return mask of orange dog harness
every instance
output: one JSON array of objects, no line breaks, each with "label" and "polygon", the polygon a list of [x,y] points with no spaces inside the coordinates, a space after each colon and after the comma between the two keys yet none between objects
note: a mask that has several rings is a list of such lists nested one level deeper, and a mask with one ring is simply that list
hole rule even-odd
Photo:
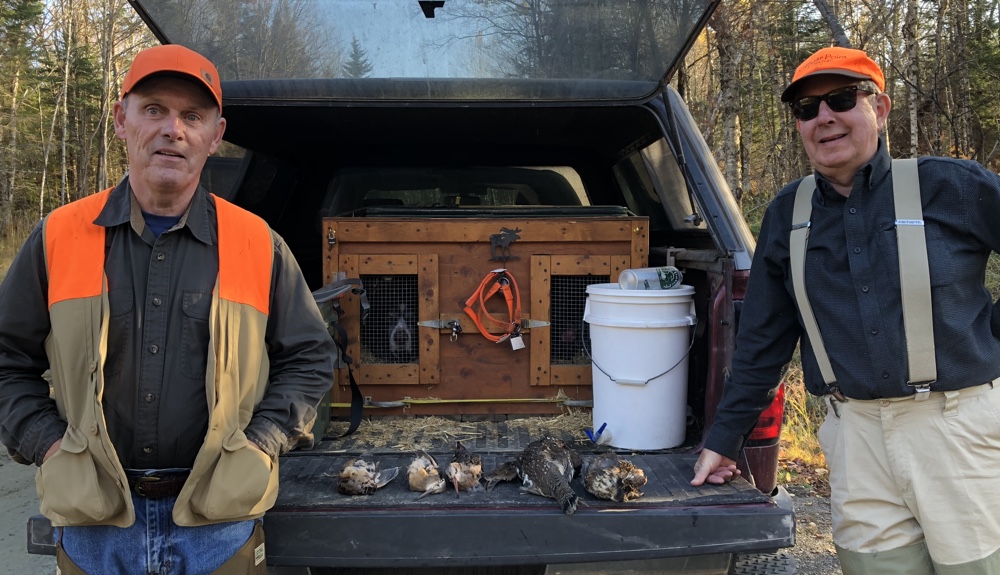
[{"label": "orange dog harness", "polygon": [[[502,342],[512,337],[519,337],[521,328],[521,304],[518,286],[512,274],[507,269],[498,269],[492,271],[486,276],[477,289],[468,299],[464,309],[484,337],[496,343]],[[505,299],[508,311],[508,320],[504,321],[493,316],[486,308],[486,302],[498,292],[502,292]],[[488,330],[487,325],[503,329],[503,335],[495,335]]]}]

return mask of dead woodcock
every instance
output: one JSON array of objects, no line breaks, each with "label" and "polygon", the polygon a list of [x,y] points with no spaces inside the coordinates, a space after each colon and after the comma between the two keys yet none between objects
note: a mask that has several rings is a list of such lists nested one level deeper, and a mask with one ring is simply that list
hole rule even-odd
[{"label": "dead woodcock", "polygon": [[621,457],[613,451],[606,451],[584,461],[581,472],[586,490],[596,497],[621,502],[627,502],[642,496],[640,489],[647,481],[643,470],[637,467],[630,461]]},{"label": "dead woodcock", "polygon": [[446,468],[444,474],[447,480],[454,486],[457,498],[460,491],[477,491],[483,489],[480,481],[483,472],[481,456],[468,451],[461,442],[457,442],[453,459]]},{"label": "dead woodcock", "polygon": [[579,499],[569,483],[583,463],[580,455],[561,440],[549,437],[545,437],[531,443],[510,462],[504,464],[492,471],[486,476],[487,490],[491,490],[499,481],[511,481],[518,477],[522,480],[522,491],[556,499],[565,514],[573,514],[577,507]]},{"label": "dead woodcock", "polygon": [[393,480],[398,474],[400,468],[396,467],[383,470],[378,470],[378,465],[375,461],[358,458],[352,458],[345,463],[340,472],[338,489],[340,493],[348,495],[370,495]]},{"label": "dead woodcock", "polygon": [[427,495],[441,493],[447,489],[446,479],[442,476],[437,462],[434,457],[422,450],[418,450],[418,455],[408,466],[407,474],[410,490],[422,493],[417,499],[421,499]]}]

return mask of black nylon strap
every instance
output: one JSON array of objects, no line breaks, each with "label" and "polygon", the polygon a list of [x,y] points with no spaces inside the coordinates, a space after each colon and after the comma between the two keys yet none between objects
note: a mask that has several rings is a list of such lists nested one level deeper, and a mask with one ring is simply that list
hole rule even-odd
[{"label": "black nylon strap", "polygon": [[317,304],[325,304],[331,307],[337,317],[327,318],[328,328],[333,328],[331,335],[338,348],[340,358],[347,367],[351,390],[351,396],[350,421],[348,430],[340,437],[345,437],[355,432],[358,428],[363,416],[364,398],[353,374],[351,367],[353,360],[346,352],[347,333],[340,325],[338,319],[344,312],[339,303],[339,298],[349,291],[360,296],[362,312],[361,317],[362,323],[366,320],[370,306],[360,279],[355,278],[335,281],[312,293]]},{"label": "black nylon strap", "polygon": [[[336,329],[337,335],[334,340],[337,345],[341,358],[347,367],[351,391],[351,396],[350,421],[348,429],[341,437],[345,437],[354,433],[359,427],[363,414],[364,398],[353,374],[351,367],[353,360],[346,352],[346,347],[347,335],[345,330],[340,326],[338,322],[331,322],[330,325]],[[338,314],[343,312],[339,305],[335,305],[334,307]]]}]

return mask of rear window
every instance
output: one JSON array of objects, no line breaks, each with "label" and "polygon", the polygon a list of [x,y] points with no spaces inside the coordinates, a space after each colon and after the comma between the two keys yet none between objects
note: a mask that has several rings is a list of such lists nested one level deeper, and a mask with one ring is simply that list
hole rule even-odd
[{"label": "rear window", "polygon": [[[280,2],[226,2],[215,0],[132,0],[164,42],[183,44],[204,54],[216,64],[223,80],[295,78],[329,78],[585,80],[595,85],[580,88],[579,98],[602,92],[601,82],[631,82],[635,98],[648,93],[673,74],[715,5],[711,0],[539,0],[528,2],[509,0],[448,0],[444,2],[348,0],[288,0]],[[505,99],[503,91],[489,97]]]},{"label": "rear window", "polygon": [[375,206],[427,208],[566,206],[589,206],[580,178],[571,167],[553,167],[418,168],[346,168],[338,171],[330,182],[323,211],[327,215],[339,215]]}]

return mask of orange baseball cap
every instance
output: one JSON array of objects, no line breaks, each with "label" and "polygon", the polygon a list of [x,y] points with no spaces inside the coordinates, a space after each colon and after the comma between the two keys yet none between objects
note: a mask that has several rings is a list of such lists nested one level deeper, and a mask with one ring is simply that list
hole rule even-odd
[{"label": "orange baseball cap", "polygon": [[167,44],[146,49],[137,54],[123,80],[121,93],[123,98],[141,81],[151,76],[160,74],[188,76],[198,81],[210,91],[220,110],[222,109],[222,92],[217,69],[209,60],[200,54],[183,46],[175,44]]},{"label": "orange baseball cap", "polygon": [[882,70],[864,51],[856,49],[837,47],[828,47],[819,50],[811,55],[797,67],[792,81],[781,95],[781,102],[790,102],[795,95],[796,86],[802,80],[813,75],[828,74],[840,75],[874,82],[880,91],[884,91],[885,85],[885,79]]}]

